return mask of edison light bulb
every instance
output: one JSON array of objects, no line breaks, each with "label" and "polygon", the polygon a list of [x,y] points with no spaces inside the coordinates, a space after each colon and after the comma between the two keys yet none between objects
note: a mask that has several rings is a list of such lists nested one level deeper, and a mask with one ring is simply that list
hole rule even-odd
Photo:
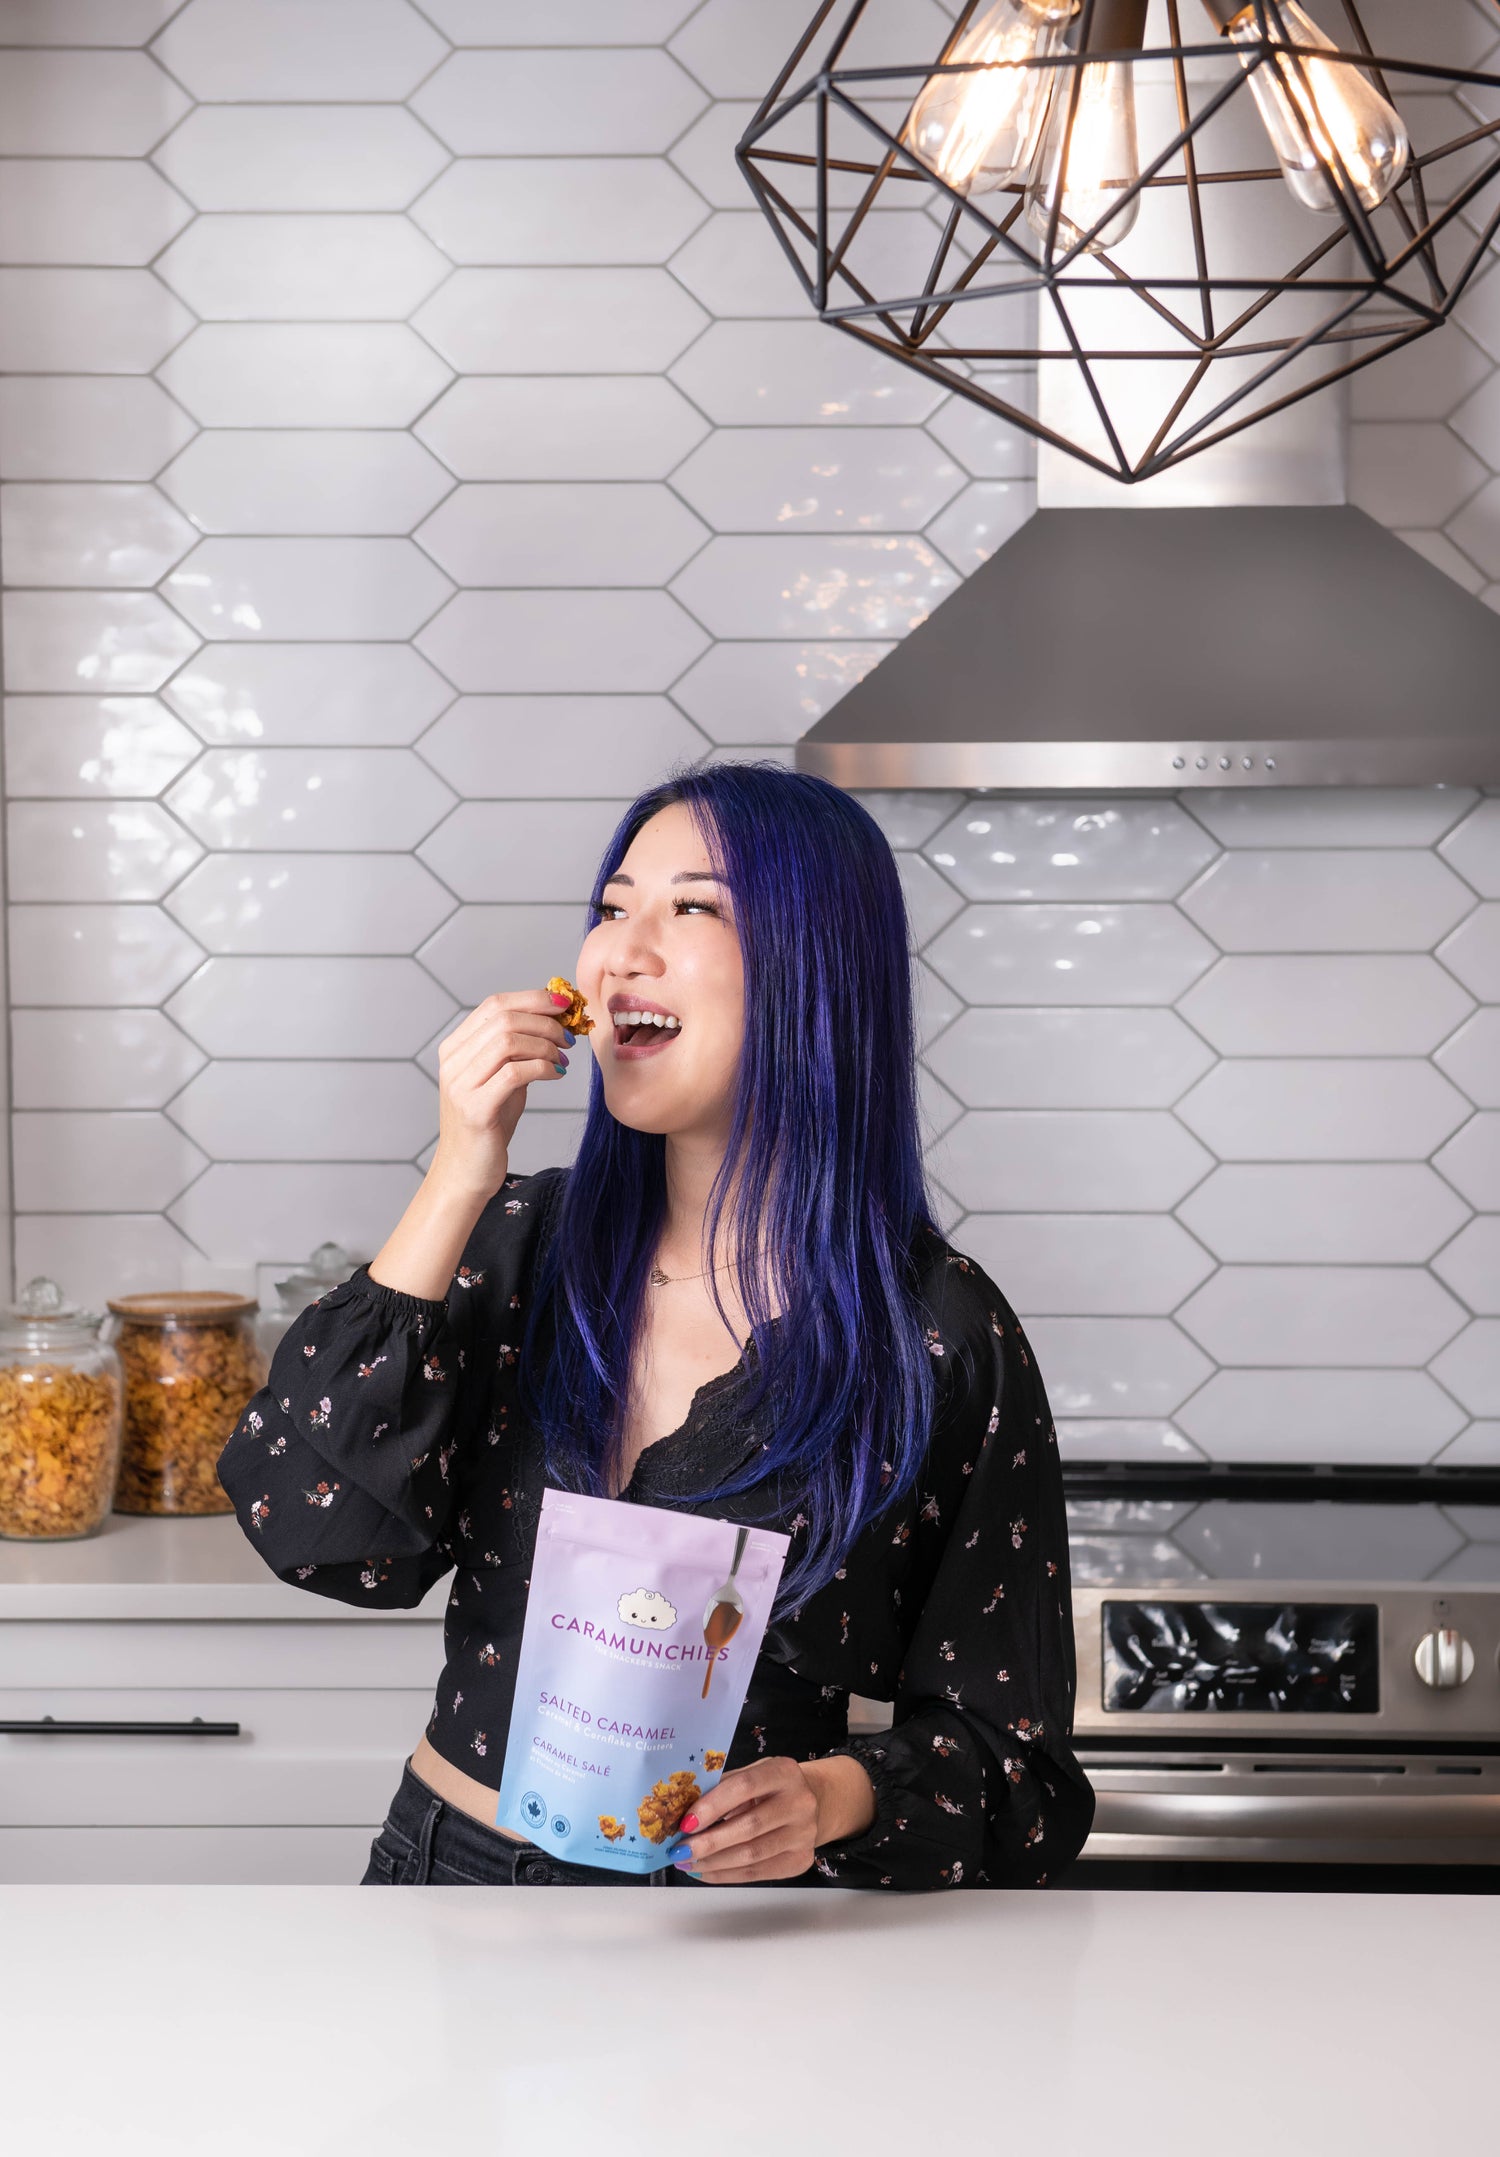
[{"label": "edison light bulb", "polygon": [[[1132,65],[1128,63],[1084,63],[1075,109],[1070,82],[1060,81],[1026,196],[1026,216],[1031,228],[1044,238],[1050,230],[1054,204],[1059,203],[1055,244],[1059,251],[1072,247],[1107,216],[1112,202],[1136,182],[1140,174]],[[1141,200],[1137,193],[1090,239],[1087,252],[1095,253],[1116,246],[1135,225]]]},{"label": "edison light bulb", "polygon": [[1234,13],[1234,0],[1204,0],[1209,12],[1237,48],[1282,173],[1294,197],[1312,212],[1337,214],[1341,205],[1318,159],[1341,163],[1359,201],[1367,211],[1375,209],[1401,180],[1410,156],[1410,140],[1395,109],[1356,65],[1307,57],[1268,58],[1255,65],[1254,55],[1281,42],[1334,52],[1338,49],[1293,0],[1278,0],[1274,14],[1267,13],[1265,39],[1253,6],[1240,4]]},{"label": "edison light bulb", "polygon": [[1056,49],[1081,0],[999,0],[982,11],[946,55],[947,62],[976,63],[971,72],[933,75],[916,98],[900,134],[903,146],[948,186],[963,195],[984,193],[1023,178],[1031,164],[1052,93],[1053,69],[1016,64],[1045,57]]}]

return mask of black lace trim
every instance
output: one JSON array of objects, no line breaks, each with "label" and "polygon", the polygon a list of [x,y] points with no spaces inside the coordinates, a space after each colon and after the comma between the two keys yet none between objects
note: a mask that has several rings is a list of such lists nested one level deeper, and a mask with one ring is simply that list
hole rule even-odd
[{"label": "black lace trim", "polygon": [[[682,1424],[646,1448],[639,1457],[629,1485],[632,1502],[667,1502],[682,1492],[710,1489],[728,1478],[765,1443],[759,1428],[741,1415],[740,1407],[748,1364],[744,1355],[733,1368],[706,1381],[695,1393]],[[527,1424],[522,1439],[520,1489],[512,1492],[513,1505],[526,1536],[534,1538],[547,1473],[540,1433]],[[523,1290],[530,1297],[542,1258],[554,1233],[569,1169],[553,1172],[541,1200],[537,1238],[527,1260]],[[738,1511],[744,1500],[729,1501]]]}]

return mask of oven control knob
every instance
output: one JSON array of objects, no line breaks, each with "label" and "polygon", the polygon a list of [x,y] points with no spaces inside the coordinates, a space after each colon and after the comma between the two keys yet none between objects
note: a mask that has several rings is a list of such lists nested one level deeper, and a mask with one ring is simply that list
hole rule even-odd
[{"label": "oven control knob", "polygon": [[1435,1689],[1453,1689],[1468,1681],[1473,1671],[1475,1659],[1473,1646],[1453,1627],[1440,1627],[1426,1634],[1417,1645],[1414,1658],[1417,1675],[1424,1684]]}]

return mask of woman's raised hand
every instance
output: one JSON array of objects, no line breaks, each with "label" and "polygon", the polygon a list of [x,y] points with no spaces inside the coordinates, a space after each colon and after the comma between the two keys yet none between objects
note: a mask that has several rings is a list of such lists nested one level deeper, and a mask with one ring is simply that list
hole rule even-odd
[{"label": "woman's raised hand", "polygon": [[481,1212],[506,1178],[510,1144],[532,1081],[559,1078],[567,1067],[567,1034],[557,1018],[558,1004],[546,989],[495,993],[468,1014],[440,1046],[439,1142],[427,1174],[404,1215],[367,1270],[374,1281],[423,1299],[441,1300]]},{"label": "woman's raised hand", "polygon": [[509,1147],[533,1081],[558,1079],[567,1067],[567,1035],[558,1018],[554,995],[543,989],[493,993],[465,1017],[439,1047],[440,1131],[432,1174],[448,1187],[486,1201],[500,1186],[507,1173]]}]

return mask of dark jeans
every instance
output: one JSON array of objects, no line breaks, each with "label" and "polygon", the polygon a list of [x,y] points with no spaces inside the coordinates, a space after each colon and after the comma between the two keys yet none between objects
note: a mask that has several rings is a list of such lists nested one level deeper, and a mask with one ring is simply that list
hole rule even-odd
[{"label": "dark jeans", "polygon": [[532,1843],[513,1841],[437,1795],[413,1770],[408,1759],[385,1822],[374,1839],[361,1885],[439,1884],[446,1885],[532,1885],[547,1884],[658,1887],[701,1884],[671,1865],[649,1874],[616,1873],[563,1861]]}]

